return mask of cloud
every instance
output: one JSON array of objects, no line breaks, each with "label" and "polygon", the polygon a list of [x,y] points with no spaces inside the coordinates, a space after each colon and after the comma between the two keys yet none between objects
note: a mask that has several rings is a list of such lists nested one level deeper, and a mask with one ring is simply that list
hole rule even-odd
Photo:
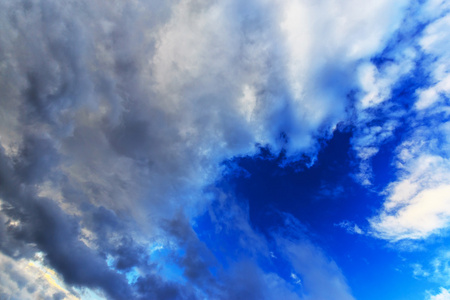
[{"label": "cloud", "polygon": [[[358,76],[361,84],[356,96],[355,134],[352,139],[353,148],[359,161],[359,170],[356,175],[357,180],[367,186],[373,185],[374,181],[385,182],[383,178],[375,178],[372,169],[372,159],[385,156],[387,148],[395,147],[394,155],[388,158],[393,163],[389,166],[396,170],[386,187],[374,186],[373,190],[383,190],[382,195],[386,197],[384,204],[377,215],[369,219],[373,235],[391,241],[424,239],[447,228],[450,220],[450,212],[447,205],[450,185],[447,179],[450,173],[449,156],[447,85],[449,70],[447,47],[449,40],[447,35],[443,34],[449,26],[447,10],[442,13],[432,12],[432,7],[440,7],[445,4],[438,1],[431,1],[426,3],[413,5],[408,13],[410,16],[400,29],[398,35],[403,37],[385,49],[386,50],[370,63],[360,67]],[[384,174],[387,178],[392,175]]]},{"label": "cloud", "polygon": [[393,240],[408,239],[418,239],[425,238],[441,229],[445,228],[450,220],[450,211],[447,206],[450,186],[447,180],[449,174],[447,162],[442,157],[428,156],[420,156],[413,166],[413,170],[401,180],[391,185],[389,198],[384,205],[384,212],[377,218],[371,220],[373,227],[379,235],[384,238]]},{"label": "cloud", "polygon": [[386,190],[387,198],[382,211],[380,215],[370,220],[377,236],[394,241],[404,239],[423,239],[446,228],[450,220],[450,211],[447,204],[450,187],[448,179],[450,172],[449,158],[445,151],[449,147],[446,138],[448,134],[447,124],[438,118],[435,124],[430,127],[417,127],[410,137],[397,147],[396,165],[399,171],[398,180],[391,183]]},{"label": "cloud", "polygon": [[62,299],[75,300],[79,298],[77,293],[66,289],[61,281],[54,272],[42,266],[38,266],[39,260],[37,256],[35,262],[31,262],[26,259],[21,259],[17,261],[0,253],[0,264],[1,268],[0,277],[2,284],[0,287],[0,297],[7,299]]},{"label": "cloud", "polygon": [[281,297],[292,300],[302,299],[298,295],[288,283],[277,275],[273,273],[266,273],[264,272],[252,262],[248,260],[244,260],[234,265],[233,265],[225,282],[228,286],[232,286],[234,289],[226,289],[226,293],[221,296],[220,299],[274,299]]},{"label": "cloud", "polygon": [[356,94],[357,100],[355,107],[357,111],[354,122],[356,127],[355,133],[352,139],[352,143],[359,162],[359,171],[356,175],[356,179],[365,186],[372,186],[373,174],[371,163],[372,159],[379,153],[380,147],[394,138],[395,131],[402,125],[400,120],[405,114],[404,109],[392,103],[392,91],[396,86],[400,80],[408,75],[414,69],[416,54],[412,47],[407,47],[404,49],[401,48],[398,52],[390,53],[391,57],[388,62],[377,66],[373,63],[367,63],[360,66],[358,70],[358,78],[360,83],[359,90]]},{"label": "cloud", "polygon": [[322,249],[316,245],[314,245],[304,232],[304,229],[297,227],[300,225],[296,219],[289,215],[285,215],[285,225],[275,237],[276,242],[280,250],[288,259],[296,273],[300,276],[305,299],[329,299],[335,297],[341,299],[354,299],[343,275],[336,263],[324,253]]},{"label": "cloud", "polygon": [[450,285],[450,279],[449,281],[450,271],[450,251],[446,250],[440,250],[434,256],[434,257],[424,264],[415,263],[412,266],[413,275],[418,278],[425,278],[442,286],[446,287]]},{"label": "cloud", "polygon": [[419,43],[423,51],[435,59],[432,63],[433,69],[431,69],[432,85],[424,89],[417,90],[418,100],[415,104],[416,110],[423,110],[432,107],[450,95],[450,81],[448,61],[450,57],[445,49],[449,46],[450,40],[443,34],[450,25],[450,16],[447,15],[431,23],[425,30],[424,36],[422,38]]},{"label": "cloud", "polygon": [[215,190],[222,195],[222,205],[215,205],[211,207],[207,217],[211,223],[202,223],[196,230],[214,240],[212,251],[218,257],[225,260],[223,267],[219,269],[219,286],[234,286],[234,290],[218,288],[220,299],[240,298],[257,299],[275,299],[283,295],[289,299],[327,299],[332,295],[338,295],[339,299],[354,299],[343,273],[332,258],[328,255],[324,249],[314,243],[313,232],[292,215],[270,209],[264,213],[267,217],[262,222],[267,223],[267,228],[263,229],[251,223],[247,207],[239,205],[235,198],[220,191]]},{"label": "cloud", "polygon": [[421,264],[414,264],[412,265],[413,271],[413,275],[416,277],[429,277],[430,275],[430,273],[429,272],[424,270]]},{"label": "cloud", "polygon": [[440,288],[440,293],[438,294],[432,295],[431,292],[427,298],[429,300],[446,300],[450,299],[450,293],[447,289],[443,288]]},{"label": "cloud", "polygon": [[30,244],[35,244],[39,250],[45,253],[45,263],[49,264],[63,276],[65,283],[104,289],[114,300],[132,294],[122,277],[108,269],[105,261],[96,253],[79,240],[79,228],[76,218],[67,215],[51,200],[44,198],[33,197],[30,191],[19,188],[16,180],[8,180],[4,176],[0,176],[2,183],[1,187],[3,191],[2,196],[6,202],[3,206],[3,213],[9,217],[9,225],[6,232],[17,240]]},{"label": "cloud", "polygon": [[326,257],[320,249],[308,241],[300,241],[294,242],[283,240],[279,241],[283,250],[289,258],[296,272],[302,276],[302,285],[305,291],[305,299],[328,299],[331,297],[337,297],[340,299],[354,299],[344,277],[335,262]]},{"label": "cloud", "polygon": [[[348,94],[359,85],[356,70],[368,65],[371,57],[382,50],[399,25],[408,1],[366,1],[363,5],[353,0],[337,4],[333,1],[245,1],[214,2],[202,1],[118,1],[113,5],[100,0],[84,1],[21,0],[0,2],[0,20],[3,33],[0,42],[0,88],[2,99],[0,110],[0,172],[2,215],[0,249],[20,267],[21,259],[30,259],[37,253],[43,253],[43,265],[56,271],[68,286],[101,289],[110,299],[179,297],[190,298],[206,294],[231,296],[236,299],[248,293],[247,287],[225,292],[219,281],[236,283],[247,273],[250,287],[272,287],[264,294],[274,298],[275,292],[295,298],[290,286],[274,273],[265,273],[255,262],[237,261],[218,282],[208,268],[217,262],[192,229],[192,221],[206,210],[215,199],[206,197],[204,188],[221,176],[220,162],[235,156],[256,154],[255,144],[268,145],[275,154],[285,149],[288,159],[295,160],[301,153],[314,156],[319,147],[318,138],[329,136],[339,122],[348,118],[346,109],[352,104]],[[340,299],[352,299],[340,269],[309,241],[296,242],[281,238],[279,242],[311,294],[324,299],[331,295],[318,287],[325,282]],[[390,80],[386,83],[380,76],[400,77],[402,65],[376,70],[370,65],[364,91],[381,99],[365,102],[384,103],[389,94]],[[186,282],[174,282],[159,273],[163,266],[149,259],[151,246],[158,238],[172,245],[166,259],[181,268]],[[255,252],[268,252],[264,239],[242,220],[235,228],[243,238],[242,245],[257,245]],[[373,127],[374,135],[384,140],[395,126],[390,123],[380,131]],[[133,284],[128,281],[127,276],[134,269],[140,275]],[[297,251],[317,263],[315,268],[298,255]]]},{"label": "cloud", "polygon": [[353,223],[353,222],[346,220],[334,225],[345,229],[348,233],[353,234],[364,234],[364,232],[358,225]]}]

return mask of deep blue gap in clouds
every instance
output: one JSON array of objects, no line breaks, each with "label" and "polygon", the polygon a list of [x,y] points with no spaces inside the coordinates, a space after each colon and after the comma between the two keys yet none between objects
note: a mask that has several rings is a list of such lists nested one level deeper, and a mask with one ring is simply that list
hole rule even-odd
[{"label": "deep blue gap in clouds", "polygon": [[[373,171],[372,186],[367,189],[354,180],[354,176],[358,171],[358,161],[351,145],[356,129],[350,125],[335,131],[331,139],[319,141],[322,146],[314,165],[307,167],[311,160],[305,156],[294,162],[286,163],[284,151],[275,156],[269,148],[259,145],[259,154],[254,156],[236,157],[222,163],[225,169],[222,179],[216,183],[216,187],[235,198],[241,207],[247,208],[251,226],[266,238],[276,259],[259,259],[258,263],[265,271],[274,272],[291,283],[290,275],[293,270],[291,264],[278,253],[270,233],[276,228],[283,227],[284,218],[277,212],[285,212],[294,216],[305,226],[310,239],[324,250],[340,267],[356,299],[423,299],[425,290],[437,289],[437,285],[423,278],[413,278],[411,263],[429,261],[437,252],[437,246],[443,242],[430,241],[425,249],[434,249],[426,254],[422,252],[400,252],[385,241],[366,235],[350,234],[336,224],[346,220],[353,222],[366,231],[370,229],[366,218],[376,215],[385,200],[379,193],[391,182],[395,181],[397,176],[394,161],[396,147],[409,136],[413,127],[422,125],[410,123],[418,116],[413,108],[416,98],[416,90],[434,84],[425,66],[428,62],[422,57],[417,59],[414,70],[396,83],[392,90],[391,99],[375,112],[375,118],[368,121],[367,126],[382,125],[396,114],[399,124],[392,136],[379,145],[379,151],[371,160]],[[208,246],[224,267],[250,254],[248,249],[242,249],[239,232],[222,228],[217,230],[209,215],[205,214],[197,220],[197,234]],[[395,61],[390,53],[395,47],[391,45],[371,61],[378,67]],[[416,35],[423,31],[422,27],[399,36],[393,45],[408,35]],[[282,133],[279,138],[287,144],[290,137]],[[432,125],[433,120],[423,120],[423,125]],[[220,212],[216,202],[215,209]]]},{"label": "deep blue gap in clouds", "polygon": [[[250,219],[252,224],[262,232],[266,231],[271,212],[275,210],[291,213],[303,223],[319,232],[340,221],[347,219],[359,222],[364,221],[365,217],[371,213],[370,202],[360,200],[358,196],[362,195],[369,199],[370,192],[356,184],[351,176],[355,171],[349,155],[350,146],[351,130],[335,131],[332,139],[322,149],[319,153],[315,164],[309,168],[306,166],[307,160],[280,166],[285,157],[283,151],[277,158],[266,148],[261,148],[259,156],[236,158],[232,160],[241,169],[236,177],[232,173],[222,179],[217,185],[226,189],[231,189],[239,201],[248,201]],[[238,176],[243,173],[248,174],[247,176]]]},{"label": "deep blue gap in clouds", "polygon": [[[323,249],[338,264],[347,280],[356,299],[423,299],[423,291],[430,288],[429,283],[412,278],[410,266],[402,261],[408,253],[400,255],[384,241],[366,235],[350,234],[336,224],[346,220],[356,223],[364,230],[368,229],[367,218],[376,214],[384,200],[378,193],[395,175],[392,169],[393,150],[401,140],[405,128],[398,128],[393,138],[380,148],[380,152],[373,158],[374,174],[374,187],[367,189],[356,182],[352,176],[357,170],[354,154],[351,149],[352,127],[348,127],[341,130],[336,130],[329,141],[322,141],[323,146],[318,155],[316,163],[308,169],[309,158],[305,158],[295,163],[283,164],[285,154],[274,155],[268,147],[259,147],[259,154],[255,156],[237,157],[224,162],[225,170],[223,177],[215,186],[228,194],[232,194],[240,206],[248,210],[251,226],[266,238],[276,259],[258,259],[258,263],[265,271],[274,272],[291,282],[290,275],[293,268],[277,251],[271,234],[275,228],[283,227],[284,218],[277,212],[285,212],[294,216],[305,226],[310,239]],[[217,229],[208,212],[196,220],[196,231],[200,239],[205,242],[221,264],[226,268],[231,263],[250,255],[250,249],[242,249],[239,232],[224,228]],[[395,281],[399,288],[393,289],[391,281]],[[212,208],[221,213],[217,203]],[[387,277],[391,280],[379,280]]]}]

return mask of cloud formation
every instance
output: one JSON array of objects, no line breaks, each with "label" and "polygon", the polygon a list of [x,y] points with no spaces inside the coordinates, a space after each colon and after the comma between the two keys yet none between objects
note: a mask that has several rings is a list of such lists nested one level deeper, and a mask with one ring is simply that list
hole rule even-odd
[{"label": "cloud formation", "polygon": [[[392,163],[397,170],[396,178],[385,189],[386,200],[380,214],[370,220],[375,236],[392,241],[411,239],[424,239],[447,228],[450,220],[449,200],[450,190],[449,176],[450,172],[449,158],[448,88],[449,64],[450,58],[447,51],[449,40],[447,35],[443,34],[449,27],[448,9],[442,1],[424,3],[411,12],[415,20],[420,20],[426,24],[418,33],[411,34],[407,26],[403,35],[410,36],[403,45],[395,47],[383,58],[389,62],[380,64],[375,70],[401,70],[394,72],[395,76],[382,76],[383,80],[389,80],[389,84],[381,84],[386,95],[404,80],[412,80],[413,75],[417,78],[412,91],[403,91],[406,97],[398,94],[387,97],[379,92],[372,102],[374,106],[372,110],[362,109],[363,120],[374,123],[361,132],[360,136],[355,139],[354,144],[361,160],[361,177],[363,182],[369,183],[371,178],[370,159],[376,155],[380,149],[390,141],[398,140]],[[361,99],[362,103],[368,102],[369,93]],[[439,8],[444,11],[440,14],[436,14]],[[407,122],[407,126],[401,126],[402,122]]]},{"label": "cloud formation", "polygon": [[440,291],[440,293],[433,295],[430,294],[427,299],[432,300],[445,300],[450,299],[450,293],[447,289],[443,288],[441,288]]},{"label": "cloud formation", "polygon": [[[329,138],[339,122],[355,122],[356,126],[375,120],[372,111],[380,106],[393,117],[379,126],[371,126],[356,132],[355,148],[366,167],[362,167],[362,182],[370,182],[369,160],[392,134],[399,120],[389,103],[394,83],[413,67],[414,56],[408,48],[395,55],[393,64],[374,66],[369,59],[384,49],[400,25],[410,1],[331,1],[235,1],[219,2],[198,0],[166,1],[108,1],[0,0],[0,89],[1,95],[0,116],[0,230],[1,268],[9,271],[0,285],[3,294],[30,297],[36,293],[57,299],[64,294],[82,295],[74,288],[98,290],[108,299],[190,299],[208,296],[223,299],[274,299],[282,295],[287,299],[329,299],[330,295],[345,299],[354,299],[338,265],[305,234],[294,239],[283,234],[274,236],[278,250],[301,278],[303,291],[278,274],[263,268],[256,258],[268,256],[271,241],[257,232],[248,220],[248,213],[226,198],[212,197],[204,190],[222,175],[221,162],[232,157],[256,154],[257,144],[266,146],[274,153],[285,152],[287,161],[294,161],[304,154],[314,157],[320,147],[319,138]],[[429,132],[414,130],[398,150],[400,176],[389,187],[385,209],[371,223],[380,238],[393,239],[425,237],[446,225],[450,212],[434,206],[424,210],[421,204],[432,196],[436,204],[446,203],[449,184],[429,174],[438,164],[439,175],[448,176],[448,157],[436,151],[447,148],[448,125],[439,123],[434,135],[436,144],[416,145],[417,137],[429,136]],[[417,91],[416,122],[447,112],[441,104],[447,101],[448,88],[446,47],[448,38],[439,34],[448,24],[448,17],[433,16],[437,19],[428,25],[419,44],[425,54],[436,59],[437,67],[430,67],[431,84]],[[229,226],[241,239],[241,247],[252,249],[224,266],[193,229],[194,219],[214,205],[223,208],[212,213],[220,226]],[[32,288],[31,275],[14,276],[26,261],[32,260],[40,252],[42,256],[42,265],[57,272],[67,286],[64,290]],[[417,209],[429,220],[416,227],[409,222]],[[402,199],[402,186],[408,183],[416,187],[415,194]],[[156,244],[162,246],[160,257],[153,250]],[[417,166],[427,160],[429,169]],[[352,121],[352,111],[357,111],[358,117]]]}]

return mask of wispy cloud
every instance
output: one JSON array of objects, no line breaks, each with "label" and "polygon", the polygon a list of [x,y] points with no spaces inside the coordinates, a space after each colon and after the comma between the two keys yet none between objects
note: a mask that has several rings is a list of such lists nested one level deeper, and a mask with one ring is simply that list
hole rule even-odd
[{"label": "wispy cloud", "polygon": [[[402,41],[389,48],[373,64],[363,67],[360,76],[362,90],[357,107],[358,128],[352,142],[360,162],[359,172],[356,177],[365,185],[373,184],[372,159],[378,155],[379,151],[391,142],[390,147],[397,144],[392,161],[393,165],[397,170],[396,177],[384,190],[386,200],[378,215],[370,219],[373,232],[378,237],[392,241],[408,239],[423,239],[446,228],[450,220],[448,206],[449,184],[448,179],[450,170],[449,159],[447,87],[449,64],[447,45],[449,41],[448,36],[444,34],[449,27],[447,12],[437,13],[438,8],[445,4],[438,2],[429,2],[417,5],[409,12],[416,24],[409,23],[400,32],[404,37]],[[402,82],[414,81],[413,90],[398,90]]]},{"label": "wispy cloud", "polygon": [[334,225],[345,229],[348,233],[353,234],[364,234],[364,231],[356,224],[350,221],[346,220],[345,220],[341,222]]}]

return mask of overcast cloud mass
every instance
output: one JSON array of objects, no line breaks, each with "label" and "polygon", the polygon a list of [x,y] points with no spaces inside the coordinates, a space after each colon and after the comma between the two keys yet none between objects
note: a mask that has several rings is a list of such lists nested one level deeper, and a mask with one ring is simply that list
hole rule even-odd
[{"label": "overcast cloud mass", "polygon": [[223,1],[189,0],[166,1],[152,0],[112,1],[0,0],[0,299],[301,299],[305,300],[400,299],[443,300],[450,299],[450,112],[450,2],[437,0],[360,0],[275,0]]}]

